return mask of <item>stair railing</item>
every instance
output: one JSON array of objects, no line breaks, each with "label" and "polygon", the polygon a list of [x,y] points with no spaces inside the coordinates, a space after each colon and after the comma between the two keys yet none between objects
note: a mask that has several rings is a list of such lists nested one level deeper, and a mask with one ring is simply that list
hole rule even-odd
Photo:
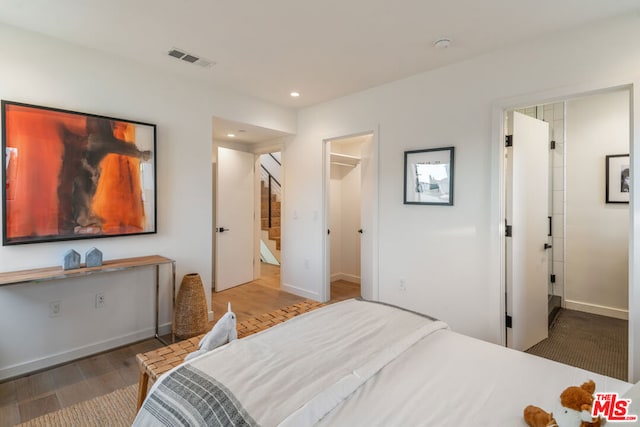
[{"label": "stair railing", "polygon": [[271,228],[272,226],[272,211],[273,213],[272,204],[272,200],[274,195],[281,194],[281,185],[277,179],[265,168],[265,166],[261,165],[262,170],[261,177],[266,178],[268,190],[268,227]]}]

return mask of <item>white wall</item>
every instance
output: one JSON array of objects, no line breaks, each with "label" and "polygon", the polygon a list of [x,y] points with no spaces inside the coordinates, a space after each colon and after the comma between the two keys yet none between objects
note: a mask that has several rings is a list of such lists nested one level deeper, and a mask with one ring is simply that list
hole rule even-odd
[{"label": "white wall", "polygon": [[605,156],[613,154],[629,154],[629,93],[625,90],[567,101],[566,135],[566,307],[623,318],[627,317],[628,299],[629,204],[605,204]]},{"label": "white wall", "polygon": [[[126,60],[6,26],[0,26],[0,55],[3,59],[0,69],[0,98],[10,100],[153,123],[157,124],[158,235],[0,247],[0,272],[59,265],[65,251],[72,247],[82,254],[93,245],[104,251],[104,260],[143,255],[158,254],[176,259],[178,283],[185,273],[198,272],[202,276],[208,301],[210,297],[212,247],[210,236],[212,232],[212,164],[211,119],[214,115],[291,133],[295,132],[295,115],[292,111],[271,106],[261,101],[188,81]],[[153,335],[153,269],[146,269],[28,285],[0,287],[0,379]],[[167,325],[171,320],[168,273],[163,269],[160,324]],[[62,316],[48,318],[50,301],[61,301]],[[107,308],[99,310],[93,307],[96,292],[105,292]]]},{"label": "white wall", "polygon": [[361,235],[357,232],[361,227],[361,168],[359,164],[355,167],[349,169],[342,180],[342,208],[343,212],[342,233],[342,245],[343,249],[342,268],[343,279],[349,281],[356,283],[360,283],[360,245]]},{"label": "white wall", "polygon": [[[339,164],[331,164],[330,191],[331,269],[331,280],[345,280],[360,284],[360,235],[356,231],[360,229],[361,189],[361,168],[359,164],[355,166],[347,166]],[[331,152],[345,154],[359,157],[361,144],[356,142],[350,142],[343,144],[331,141]]]},{"label": "white wall", "polygon": [[[299,114],[297,138],[284,146],[283,157],[288,166],[284,185],[287,190],[284,211],[283,258],[287,260],[282,272],[283,283],[307,295],[321,295],[323,275],[323,236],[322,157],[324,139],[371,130],[379,131],[379,267],[379,296],[381,300],[430,314],[447,321],[454,330],[494,342],[502,342],[504,290],[501,281],[499,162],[499,126],[492,122],[497,106],[520,107],[527,96],[537,103],[557,100],[571,93],[639,81],[640,65],[640,18],[634,15],[617,19],[586,29],[560,34],[415,76],[302,110]],[[455,205],[451,207],[402,205],[403,150],[455,145]],[[399,290],[400,277],[406,280],[407,291]]]},{"label": "white wall", "polygon": [[342,183],[343,171],[341,167],[335,166],[331,166],[331,170],[329,196],[329,202],[330,216],[329,227],[331,231],[330,238],[330,269],[331,281],[341,279],[342,267],[343,248],[342,243],[342,238],[343,234],[342,229],[343,210],[342,205]]}]

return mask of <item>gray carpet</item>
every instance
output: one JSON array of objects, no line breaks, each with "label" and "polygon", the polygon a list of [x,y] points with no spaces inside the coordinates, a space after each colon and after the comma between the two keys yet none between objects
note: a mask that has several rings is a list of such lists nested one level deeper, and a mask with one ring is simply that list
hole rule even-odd
[{"label": "gray carpet", "polygon": [[528,353],[626,381],[628,368],[628,321],[571,310],[561,309],[549,330],[549,337],[526,351]]}]

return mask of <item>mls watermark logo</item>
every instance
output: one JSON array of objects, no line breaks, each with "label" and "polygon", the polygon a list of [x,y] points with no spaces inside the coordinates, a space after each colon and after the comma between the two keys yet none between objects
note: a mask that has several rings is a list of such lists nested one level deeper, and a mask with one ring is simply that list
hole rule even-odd
[{"label": "mls watermark logo", "polygon": [[618,393],[596,393],[592,408],[592,417],[596,418],[600,415],[608,421],[633,422],[638,419],[637,415],[628,414],[628,410],[632,399],[625,399],[619,398]]}]

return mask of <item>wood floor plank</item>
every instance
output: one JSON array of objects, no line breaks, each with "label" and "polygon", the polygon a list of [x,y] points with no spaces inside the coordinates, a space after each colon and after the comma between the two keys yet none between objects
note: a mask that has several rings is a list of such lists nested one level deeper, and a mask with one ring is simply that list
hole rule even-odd
[{"label": "wood floor plank", "polygon": [[77,363],[72,363],[68,364],[62,365],[52,369],[51,372],[55,381],[56,388],[60,388],[68,386],[84,380],[85,379],[80,368]]},{"label": "wood floor plank", "polygon": [[83,380],[83,381],[58,389],[56,393],[61,407],[66,407],[82,401],[88,400],[99,395],[90,386],[89,380]]},{"label": "wood floor plank", "polygon": [[56,389],[56,383],[53,375],[51,371],[43,371],[29,376],[29,380],[31,383],[32,390],[34,398],[42,396],[50,393]]},{"label": "wood floor plank", "polygon": [[52,393],[36,399],[35,399],[19,403],[18,406],[20,417],[20,422],[24,422],[33,418],[61,409],[56,393]]},{"label": "wood floor plank", "polygon": [[17,402],[16,390],[16,386],[15,381],[8,381],[0,384],[0,406],[5,406]]},{"label": "wood floor plank", "polygon": [[114,367],[111,363],[108,356],[105,353],[89,357],[76,362],[86,380],[87,379],[101,375],[114,370]]},{"label": "wood floor plank", "polygon": [[16,388],[16,399],[18,402],[32,399],[33,395],[32,390],[31,383],[28,376],[18,378],[13,380]]},{"label": "wood floor plank", "polygon": [[18,405],[16,402],[10,404],[4,405],[0,405],[0,427],[10,427],[20,423],[20,417]]},{"label": "wood floor plank", "polygon": [[97,395],[103,395],[124,387],[130,384],[123,379],[121,375],[119,369],[114,371],[108,372],[102,375],[93,377],[87,380],[87,383],[95,393]]}]

